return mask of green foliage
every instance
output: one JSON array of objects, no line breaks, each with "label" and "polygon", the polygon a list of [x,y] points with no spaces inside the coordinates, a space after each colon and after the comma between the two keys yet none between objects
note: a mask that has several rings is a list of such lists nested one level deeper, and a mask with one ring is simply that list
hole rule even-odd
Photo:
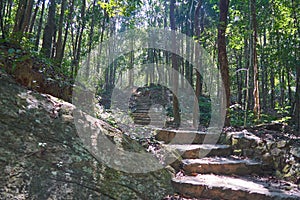
[{"label": "green foliage", "polygon": [[291,121],[290,110],[291,112],[291,106],[289,105],[284,106],[280,106],[277,104],[275,108],[275,110],[276,110],[279,117],[280,118],[276,119],[277,122],[288,123]]},{"label": "green foliage", "polygon": [[200,114],[199,112],[200,116],[200,124],[204,126],[208,127],[210,122],[211,116],[211,102],[210,98],[209,98],[205,96],[200,96],[199,99],[199,108]]},{"label": "green foliage", "polygon": [[243,126],[244,122],[243,115],[244,117],[244,111],[242,109],[240,104],[236,104],[231,106],[229,111],[230,117],[231,123],[230,121],[231,126]]},{"label": "green foliage", "polygon": [[[87,55],[91,49],[98,48],[98,44],[113,34],[135,28],[142,29],[150,27],[169,28],[169,2],[160,0],[142,1],[125,0],[95,1],[85,1],[86,5],[81,1],[74,1],[74,4],[67,4],[64,11],[63,30],[62,37],[66,36],[66,43],[64,57],[62,62],[43,56],[40,52],[42,37],[36,43],[40,18],[42,23],[42,36],[49,10],[49,5],[45,3],[44,15],[41,14],[41,9],[37,10],[35,21],[31,21],[28,25],[33,27],[33,31],[13,32],[14,26],[20,10],[17,5],[20,1],[13,0],[8,2],[3,0],[3,12],[1,21],[4,26],[0,31],[7,39],[0,39],[0,44],[6,42],[14,44],[23,48],[10,47],[5,53],[0,51],[0,56],[8,56],[12,61],[13,71],[18,64],[32,57],[41,64],[42,68],[52,68],[44,73],[63,74],[67,77],[74,77],[71,73],[81,67],[80,63]],[[284,92],[291,88],[286,105],[276,104],[276,117],[262,114],[260,121],[255,121],[252,111],[246,111],[234,108],[230,110],[232,124],[241,127],[244,123],[244,116],[247,116],[247,125],[275,120],[289,123],[292,115],[290,106],[295,99],[296,73],[299,57],[298,49],[299,45],[299,1],[275,0],[271,1],[256,1],[257,26],[258,32],[257,45],[260,91],[265,90],[266,101],[270,102],[270,91],[274,92],[274,102],[282,93],[280,89],[284,88]],[[245,88],[249,88],[251,98],[253,80],[249,58],[249,46],[251,33],[250,26],[249,1],[231,0],[229,9],[228,24],[226,32],[228,61],[229,61],[232,99],[236,101],[235,97],[238,92],[243,93],[237,102],[246,102]],[[194,24],[195,16],[195,8],[198,1],[176,1],[175,18],[177,30],[186,34],[197,42],[217,61],[217,48],[216,44],[219,16],[218,0],[202,1],[199,17],[201,29],[201,34],[196,36]],[[104,73],[99,79],[98,93],[103,93],[106,86],[112,87],[114,78],[119,74],[124,75],[128,69],[133,67],[129,55],[121,55],[116,61],[113,66],[109,66],[109,82],[105,83],[108,79]],[[207,125],[211,116],[210,101],[200,96],[199,106],[200,110],[200,122]],[[136,50],[134,56],[133,65],[140,68],[141,64],[150,63],[148,50]],[[57,30],[60,28],[58,24],[62,1],[57,1],[56,14],[55,14]],[[159,63],[169,63],[171,58],[161,54],[156,58]],[[53,56],[55,57],[58,37],[54,37],[52,43]],[[246,85],[246,71],[249,67],[249,86]],[[274,77],[274,89],[271,83],[271,72]],[[172,107],[168,108],[168,114],[172,116]],[[254,99],[248,99],[249,108],[253,107],[250,102]],[[68,23],[70,29],[64,29]],[[188,73],[187,68],[181,71]],[[77,43],[81,37],[81,44]],[[284,82],[280,77],[284,75]],[[13,5],[10,10],[9,3]],[[260,106],[266,110],[265,105]],[[289,75],[289,79],[285,76]]]},{"label": "green foliage", "polygon": [[21,63],[31,58],[31,55],[22,50],[22,49],[14,47],[11,47],[7,49],[7,56],[3,51],[3,55],[1,56],[5,56],[11,61],[12,65],[12,71],[15,71],[16,68],[18,63]]},{"label": "green foliage", "polygon": [[291,118],[289,115],[290,106],[288,106],[284,108],[278,107],[276,115],[272,114],[269,114],[261,113],[260,118],[258,121],[254,114],[251,110],[246,111],[242,109],[239,105],[235,105],[237,106],[231,106],[230,110],[231,124],[232,126],[237,127],[244,126],[244,120],[245,112],[246,112],[247,119],[246,124],[247,127],[252,126],[254,126],[258,124],[275,122],[288,123],[290,122]]},{"label": "green foliage", "polygon": [[136,1],[117,0],[110,0],[109,2],[105,2],[99,1],[98,3],[100,6],[102,8],[108,13],[110,17],[121,16],[130,16],[130,15],[137,7],[141,5],[141,1],[140,0]]}]

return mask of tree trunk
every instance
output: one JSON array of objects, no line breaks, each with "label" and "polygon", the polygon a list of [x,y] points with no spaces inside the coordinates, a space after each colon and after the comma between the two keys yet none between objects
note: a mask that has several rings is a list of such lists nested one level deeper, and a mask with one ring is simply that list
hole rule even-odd
[{"label": "tree trunk", "polygon": [[60,66],[63,58],[63,49],[62,51],[63,45],[63,37],[62,32],[63,34],[64,20],[64,16],[66,4],[66,0],[62,0],[61,5],[60,15],[58,27],[58,36],[56,44],[56,50],[55,59],[58,65]]},{"label": "tree trunk", "polygon": [[15,25],[13,30],[13,34],[18,37],[16,38],[18,40],[22,38],[24,32],[28,30],[29,26],[29,24],[33,7],[34,0],[20,0],[18,6],[18,8],[15,20]]},{"label": "tree trunk", "polygon": [[4,24],[4,29],[7,34],[10,32],[11,27],[11,23],[8,22],[9,19],[11,19],[12,14],[13,0],[8,0],[7,6],[7,10],[5,15]]},{"label": "tree trunk", "polygon": [[[241,58],[242,60],[242,55],[235,51],[236,63],[236,74],[235,72],[236,77],[237,93],[237,103],[240,105],[242,105],[242,96],[243,84],[242,79],[243,81],[242,74],[245,72],[242,72],[244,69],[241,68],[242,64],[240,63],[242,63]],[[241,71],[241,74],[240,72]]]},{"label": "tree trunk", "polygon": [[256,0],[249,0],[250,2],[250,13],[251,11],[250,19],[250,23],[252,31],[252,36],[251,34],[252,40],[252,46],[250,43],[250,49],[252,57],[250,59],[252,60],[253,68],[253,73],[254,91],[253,89],[254,105],[253,110],[254,114],[258,120],[260,117],[260,105],[259,92],[258,73],[258,68],[257,53],[256,49],[257,37],[257,31],[256,12]]},{"label": "tree trunk", "polygon": [[31,33],[33,32],[33,28],[36,21],[36,17],[39,9],[41,0],[38,0],[38,1],[34,10],[34,11],[33,15],[30,21],[30,27],[28,32]]},{"label": "tree trunk", "polygon": [[294,107],[293,120],[295,123],[295,127],[298,135],[300,135],[300,69],[299,62],[300,64],[299,56],[300,56],[299,52],[300,44],[298,38],[300,34],[299,25],[299,21],[296,12],[296,7],[295,2],[296,1],[292,0],[293,15],[294,21],[294,28],[296,28],[298,34],[295,34],[295,36],[294,41],[298,41],[294,43],[294,51],[295,53],[296,63],[298,63],[298,65],[296,65],[296,83],[295,102]]},{"label": "tree trunk", "polygon": [[21,30],[23,32],[28,32],[29,30],[30,21],[33,7],[34,1],[35,0],[27,0],[27,4],[24,18],[24,22],[22,23]]},{"label": "tree trunk", "polygon": [[[180,60],[180,68],[181,78],[180,83],[181,81],[180,88],[185,88],[185,59],[181,57]],[[185,41],[183,40],[181,40],[181,53],[183,56],[185,48],[185,46],[184,48],[185,44]],[[183,28],[183,23],[182,26]]]},{"label": "tree trunk", "polygon": [[95,0],[93,1],[92,18],[90,28],[89,34],[88,47],[88,52],[87,59],[85,75],[87,79],[88,78],[90,73],[90,55],[92,48],[94,34],[95,18],[95,12],[96,2]]},{"label": "tree trunk", "polygon": [[220,16],[218,30],[218,59],[220,67],[222,80],[224,85],[225,92],[226,110],[225,126],[230,126],[230,118],[229,114],[230,100],[230,82],[229,71],[227,55],[226,48],[226,39],[225,35],[227,24],[227,19],[229,3],[229,0],[220,0],[219,8],[220,10]]},{"label": "tree trunk", "polygon": [[24,21],[25,11],[26,13],[27,0],[19,0],[18,7],[15,19],[15,24],[13,29],[13,33],[22,32],[22,25]]},{"label": "tree trunk", "polygon": [[42,5],[42,7],[40,17],[37,31],[35,45],[35,50],[38,51],[38,50],[40,39],[42,28],[43,19],[44,15],[45,5],[45,0],[43,0]]},{"label": "tree trunk", "polygon": [[290,72],[288,70],[286,73],[287,77],[287,81],[288,91],[288,96],[289,100],[288,105],[292,107],[292,101],[293,103],[292,95],[291,80]]},{"label": "tree trunk", "polygon": [[6,33],[4,27],[4,20],[3,15],[4,17],[4,11],[5,5],[4,3],[6,2],[0,1],[0,27],[2,35],[2,38],[5,39],[6,35]]},{"label": "tree trunk", "polygon": [[[103,24],[99,23],[100,27],[99,25],[99,30],[101,30],[100,35],[100,44],[98,50],[99,48],[99,55],[103,54],[102,53],[102,44],[104,37],[104,32],[106,29],[105,23],[107,22],[109,18],[108,17],[107,11],[106,13],[104,10],[104,15],[102,23]],[[100,71],[100,59],[99,62],[97,64],[97,68],[96,70],[98,74]]]},{"label": "tree trunk", "polygon": [[[177,55],[173,53],[171,58],[172,60],[172,64],[173,72],[172,76],[173,94],[173,105],[174,125],[179,128],[181,120],[180,118],[179,103],[177,96],[178,94],[178,73],[175,72],[178,72],[178,60]],[[175,9],[175,1],[177,0],[171,0],[170,3],[170,20],[171,30],[174,31],[176,30],[175,21],[175,17],[174,13]],[[176,38],[175,33],[173,33],[172,38],[172,48],[173,52],[177,52]]]},{"label": "tree trunk", "polygon": [[[108,63],[110,63],[109,70],[109,80],[108,85],[109,83],[109,88],[112,89],[114,85],[115,76],[116,62],[113,60],[112,60]],[[115,35],[116,27],[116,20],[114,17],[110,22],[110,37],[113,37],[114,33]],[[115,49],[115,45],[114,41],[110,44],[109,51],[109,55],[114,55]]]},{"label": "tree trunk", "polygon": [[244,84],[246,88],[244,91],[243,95],[244,97],[244,110],[247,111],[248,109],[248,104],[249,102],[247,97],[249,97],[249,85],[247,84],[248,82],[249,66],[249,60],[248,41],[246,37],[244,39],[244,67],[247,71],[244,81],[245,81]]},{"label": "tree trunk", "polygon": [[275,108],[275,80],[274,69],[272,68],[270,68],[270,86],[271,90],[270,101],[270,108]]},{"label": "tree trunk", "polygon": [[296,129],[298,134],[300,135],[300,66],[297,66],[296,68],[297,76],[296,81],[296,85],[295,102],[295,107],[294,112],[293,119],[295,123],[295,129]]},{"label": "tree trunk", "polygon": [[280,76],[280,80],[281,78],[280,83],[280,103],[282,108],[284,108],[285,104],[285,72],[284,67],[281,71]]},{"label": "tree trunk", "polygon": [[44,30],[43,38],[43,42],[41,51],[47,58],[51,58],[52,53],[51,55],[52,48],[53,38],[55,31],[56,27],[55,20],[56,0],[51,0],[49,1],[50,5],[49,7],[47,23]]},{"label": "tree trunk", "polygon": [[[202,92],[202,82],[200,73],[201,63],[201,57],[200,50],[198,45],[196,45],[195,52],[196,69],[196,79],[195,94],[193,114],[193,125],[194,127],[198,127],[199,121],[199,111],[198,113],[199,107],[199,98]],[[201,33],[200,26],[200,10],[202,5],[202,1],[201,0],[197,3],[195,11],[194,18],[195,35],[198,41],[197,42],[200,46],[200,41],[199,43]]]},{"label": "tree trunk", "polygon": [[[192,45],[189,39],[193,34],[193,30],[191,30],[191,17],[187,17],[186,19],[187,33],[186,33],[188,37],[187,36],[186,43],[187,47],[186,48],[186,54],[187,58],[191,58],[191,53]],[[185,60],[185,78],[192,87],[192,75],[193,71],[192,66],[188,61],[189,60]]]},{"label": "tree trunk", "polygon": [[78,30],[76,37],[76,49],[74,53],[75,53],[75,62],[74,77],[76,77],[79,69],[79,63],[81,55],[81,50],[82,42],[83,32],[85,28],[86,22],[85,16],[86,6],[86,0],[84,0],[82,1],[81,14],[81,27],[79,26],[77,30]]},{"label": "tree trunk", "polygon": [[266,67],[267,65],[265,53],[266,41],[266,29],[264,29],[262,41],[261,40],[262,47],[262,51],[261,55],[260,60],[262,71],[262,76],[261,74],[262,79],[261,84],[262,82],[262,104],[261,109],[264,111],[267,107],[267,87],[268,77],[267,70],[268,68]]},{"label": "tree trunk", "polygon": [[[62,62],[63,56],[64,58],[64,53],[67,40],[68,36],[68,33],[71,21],[72,21],[72,17],[74,10],[74,4],[75,0],[71,0],[70,7],[69,6],[69,11],[67,23],[65,30],[65,31],[62,47],[62,53],[61,51],[62,56],[58,62],[61,64]],[[73,73],[70,74],[73,75]]]},{"label": "tree trunk", "polygon": [[[129,86],[131,89],[134,85],[134,72],[133,74],[134,70],[133,71],[134,67],[134,51],[131,51],[130,54],[130,66],[128,72]],[[131,48],[133,49],[134,42],[135,41],[131,40]]]}]

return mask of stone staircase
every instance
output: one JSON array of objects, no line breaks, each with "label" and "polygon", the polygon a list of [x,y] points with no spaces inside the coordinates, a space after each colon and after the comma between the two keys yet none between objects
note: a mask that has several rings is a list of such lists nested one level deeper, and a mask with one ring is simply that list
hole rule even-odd
[{"label": "stone staircase", "polygon": [[155,134],[156,139],[162,141],[164,148],[175,153],[171,155],[179,155],[171,165],[178,173],[173,177],[172,184],[175,192],[183,197],[192,199],[235,200],[263,200],[286,199],[300,199],[300,191],[289,186],[284,187],[285,182],[277,181],[271,181],[267,178],[270,172],[262,161],[245,158],[233,155],[232,146],[218,143],[216,144],[203,144],[205,137],[219,137],[219,135],[215,135],[211,133],[192,131],[156,129]]},{"label": "stone staircase", "polygon": [[155,127],[165,127],[171,125],[171,117],[168,117],[171,115],[172,97],[172,92],[167,88],[161,85],[150,84],[149,86],[140,87],[135,90],[132,94],[130,98],[129,105],[129,109],[130,115],[133,120],[134,124],[139,125],[145,125]]},{"label": "stone staircase", "polygon": [[146,103],[148,102],[144,103],[140,103],[131,108],[131,116],[133,120],[134,123],[138,125],[151,125],[161,127],[163,124],[164,126],[164,118],[162,117],[166,116],[162,114],[163,110],[162,108],[156,107],[153,108],[151,103]]}]

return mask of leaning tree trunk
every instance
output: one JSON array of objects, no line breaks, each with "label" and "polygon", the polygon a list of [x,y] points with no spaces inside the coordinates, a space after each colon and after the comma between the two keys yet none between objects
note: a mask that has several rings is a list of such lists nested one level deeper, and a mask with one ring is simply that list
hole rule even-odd
[{"label": "leaning tree trunk", "polygon": [[227,19],[229,3],[229,0],[220,0],[219,8],[220,10],[220,15],[218,31],[218,59],[220,67],[222,80],[224,85],[225,92],[226,110],[225,126],[229,126],[230,124],[229,108],[230,106],[230,82],[229,71],[227,55],[226,48],[226,39],[225,35],[227,24]]}]

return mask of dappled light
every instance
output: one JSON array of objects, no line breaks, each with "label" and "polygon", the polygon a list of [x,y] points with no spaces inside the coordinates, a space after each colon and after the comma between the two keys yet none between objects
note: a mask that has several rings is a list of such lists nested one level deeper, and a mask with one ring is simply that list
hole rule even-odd
[{"label": "dappled light", "polygon": [[244,1],[230,0],[103,0],[0,0],[0,199],[30,199],[34,200],[55,199],[154,200],[296,200],[300,199],[300,40],[300,0],[248,0]]}]

